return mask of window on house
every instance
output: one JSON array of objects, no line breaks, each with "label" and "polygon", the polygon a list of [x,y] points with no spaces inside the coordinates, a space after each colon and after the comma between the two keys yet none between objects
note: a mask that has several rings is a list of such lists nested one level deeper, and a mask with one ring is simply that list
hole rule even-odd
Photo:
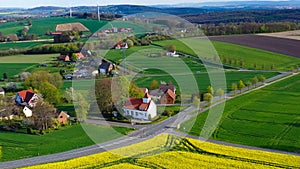
[{"label": "window on house", "polygon": [[138,112],[135,112],[135,116],[138,116]]}]

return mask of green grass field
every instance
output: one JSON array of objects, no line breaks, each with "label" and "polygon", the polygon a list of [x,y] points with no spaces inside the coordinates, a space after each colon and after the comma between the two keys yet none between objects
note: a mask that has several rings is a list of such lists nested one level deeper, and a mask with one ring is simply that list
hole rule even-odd
[{"label": "green grass field", "polygon": [[0,77],[2,78],[3,73],[7,73],[8,77],[9,78],[13,78],[14,76],[19,74],[23,72],[30,72],[35,69],[38,65],[39,64],[33,63],[0,63]]},{"label": "green grass field", "polygon": [[[44,63],[50,62],[54,60],[58,55],[59,54],[39,54],[37,55],[22,55],[4,56],[0,57],[0,74],[7,73],[9,78],[11,78],[14,76],[23,72],[31,72],[37,70],[45,70],[50,68],[39,68],[39,64]],[[51,69],[52,71],[55,69]],[[55,71],[57,72],[56,68]]]},{"label": "green grass field", "polygon": [[0,63],[46,63],[54,60],[60,54],[38,54],[34,55],[22,55],[4,56],[0,57]]},{"label": "green grass field", "polygon": [[0,50],[18,49],[24,49],[33,48],[33,47],[41,45],[47,43],[45,42],[17,42],[19,43],[14,42],[10,42],[8,43],[0,43]]},{"label": "green grass field", "polygon": [[[299,111],[300,107],[299,103],[300,75],[298,75],[282,81],[246,95],[241,96],[227,102],[225,108],[221,121],[214,133],[212,139],[241,144],[267,148],[296,152],[300,153],[300,134],[299,136],[300,128],[300,115]],[[191,129],[190,134],[199,135],[207,116],[207,111],[198,116],[196,122]],[[186,122],[185,126],[192,126],[191,122]],[[218,105],[217,107],[214,109],[218,109]]]},{"label": "green grass field", "polygon": [[[0,145],[2,148],[2,158],[0,158],[0,161],[6,161],[19,159],[48,154],[56,153],[87,146],[94,144],[94,143],[87,135],[80,125],[74,125],[48,134],[42,135],[32,135],[19,133],[7,132],[0,132]],[[95,141],[98,143],[103,142],[122,136],[122,134],[126,134],[130,129],[115,127],[114,128],[103,126],[88,126],[100,134],[101,138],[100,137]]]},{"label": "green grass field", "polygon": [[25,25],[23,24],[25,23],[19,22],[7,22],[9,23],[0,24],[0,30],[4,35],[11,34],[20,34]]},{"label": "green grass field", "polygon": [[108,24],[108,21],[104,21],[102,20],[99,24],[99,20],[83,19],[73,18],[55,17],[51,17],[53,18],[43,18],[35,20],[32,20],[33,22],[32,26],[29,31],[28,33],[31,33],[41,35],[39,36],[44,35],[47,30],[54,31],[55,31],[56,25],[59,24],[77,22],[79,22],[86,26],[89,30],[93,33],[99,30],[100,29],[110,29],[112,25],[113,26],[119,28],[130,27],[134,29],[134,32],[138,33],[140,32],[144,32],[147,30],[146,29],[140,26],[128,21],[114,21],[110,23],[112,24]]},{"label": "green grass field", "polygon": [[28,33],[31,33],[36,34],[40,36],[45,34],[47,30],[51,31],[55,31],[56,25],[59,24],[70,23],[75,22],[79,22],[86,26],[91,32],[95,32],[96,31],[107,23],[107,21],[101,21],[101,23],[98,22],[98,20],[92,20],[84,19],[72,18],[56,17],[52,17],[50,18],[46,18],[36,19],[32,20],[32,26],[29,31]]},{"label": "green grass field", "polygon": [[[254,76],[264,75],[267,79],[274,76],[278,74],[277,73],[273,73],[249,72],[225,72],[227,87],[227,91],[231,91],[231,87],[232,83],[236,83],[240,80],[242,80],[245,82],[249,80],[251,81]],[[194,76],[197,82],[198,87],[201,93],[202,92],[207,92],[207,87],[212,84],[211,83],[209,78],[213,78],[216,83],[215,88],[216,91],[219,87],[219,83],[221,86],[223,83],[217,79],[222,79],[222,74],[210,74],[210,76],[206,73],[202,73],[204,74],[195,74]],[[163,81],[167,82],[171,82],[176,85],[177,85],[176,81],[175,80],[172,76],[167,75],[164,75],[160,76],[148,76],[134,79],[135,83],[140,87],[149,87],[152,80],[157,80],[158,82]],[[186,78],[186,75],[178,75],[177,78],[182,78],[182,79]],[[187,80],[185,84],[187,86],[191,86],[190,81],[191,80]],[[196,92],[194,91],[187,91],[190,93]]]},{"label": "green grass field", "polygon": [[[291,70],[293,66],[300,64],[300,59],[293,57],[262,50],[253,48],[226,43],[222,42],[218,42],[212,41],[212,44],[208,41],[195,38],[187,38],[189,39],[169,40],[156,42],[154,43],[162,46],[171,45],[175,45],[178,51],[194,55],[196,54],[202,58],[211,59],[212,61],[217,52],[222,62],[223,62],[225,57],[227,60],[227,62],[223,64],[229,64],[229,59],[232,59],[232,63],[229,65],[240,67],[240,61],[244,61],[243,62],[242,68],[252,69],[261,69],[270,70],[273,63],[274,65],[274,70]],[[264,68],[262,68],[262,64],[265,64]],[[256,68],[254,66],[256,63]],[[234,62],[237,61],[237,63]]]}]

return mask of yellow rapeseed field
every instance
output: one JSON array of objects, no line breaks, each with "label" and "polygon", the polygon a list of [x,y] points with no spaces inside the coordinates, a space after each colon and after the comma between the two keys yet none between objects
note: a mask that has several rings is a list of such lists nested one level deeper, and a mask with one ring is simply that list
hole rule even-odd
[{"label": "yellow rapeseed field", "polygon": [[185,168],[247,168],[251,169],[286,168],[300,168],[300,156],[295,156],[291,155],[268,152],[260,150],[253,150],[228,146],[191,139],[177,137],[172,135],[163,134],[154,138],[132,145],[107,152],[97,154],[65,161],[29,167],[25,169],[32,169],[49,168],[53,169],[82,168],[107,168],[111,169],[118,168],[130,168],[134,169],[147,168],[176,168],[180,169]]}]

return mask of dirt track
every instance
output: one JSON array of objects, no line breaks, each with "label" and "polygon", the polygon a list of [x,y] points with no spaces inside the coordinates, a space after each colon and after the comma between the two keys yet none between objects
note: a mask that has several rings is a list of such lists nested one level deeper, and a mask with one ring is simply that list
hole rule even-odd
[{"label": "dirt track", "polygon": [[209,37],[210,40],[217,41],[226,42],[234,44],[256,48],[273,52],[279,53],[296,57],[300,58],[300,41],[298,40],[279,38],[266,36],[256,35],[230,35],[228,36],[219,36]]}]

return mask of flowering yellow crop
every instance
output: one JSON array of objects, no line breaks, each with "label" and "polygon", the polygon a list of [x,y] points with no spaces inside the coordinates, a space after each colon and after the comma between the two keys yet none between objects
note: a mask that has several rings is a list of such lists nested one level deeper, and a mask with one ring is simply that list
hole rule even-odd
[{"label": "flowering yellow crop", "polygon": [[70,168],[107,168],[111,169],[118,168],[130,168],[134,169],[145,168],[195,168],[247,168],[251,169],[286,168],[300,168],[300,156],[296,156],[269,152],[258,150],[252,150],[228,146],[191,139],[187,139],[165,134],[153,138],[133,145],[132,145],[107,152],[97,154],[65,161],[29,167],[26,169],[55,168],[63,169]]}]

